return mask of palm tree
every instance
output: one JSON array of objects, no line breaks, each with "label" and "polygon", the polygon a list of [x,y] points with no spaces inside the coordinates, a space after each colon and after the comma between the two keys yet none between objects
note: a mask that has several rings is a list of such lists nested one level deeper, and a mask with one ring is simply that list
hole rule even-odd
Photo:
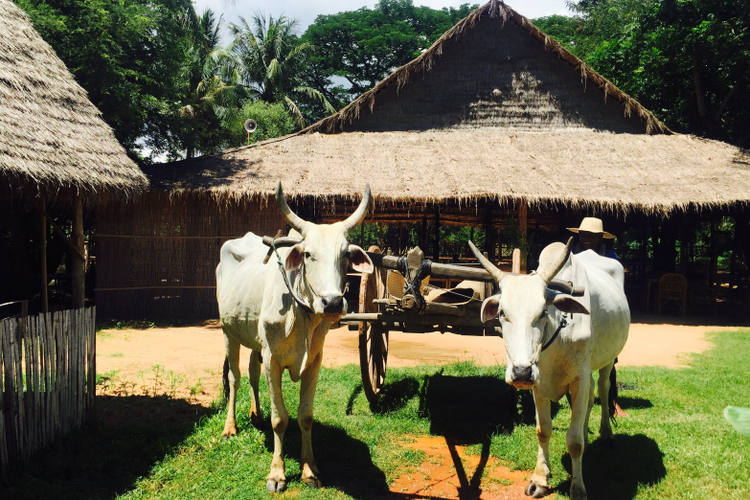
[{"label": "palm tree", "polygon": [[212,10],[208,9],[199,17],[195,15],[190,22],[193,34],[192,47],[187,51],[183,79],[187,85],[186,92],[177,113],[181,123],[181,140],[186,151],[186,158],[193,158],[197,149],[215,150],[226,140],[221,122],[239,110],[241,100],[245,96],[244,89],[239,83],[240,79],[239,73],[227,62],[232,57],[219,47],[221,22],[221,16],[217,19]]},{"label": "palm tree", "polygon": [[298,102],[322,104],[327,112],[332,113],[336,111],[321,92],[305,83],[300,76],[307,55],[312,49],[312,45],[300,41],[293,33],[297,21],[282,16],[275,19],[270,15],[267,20],[262,14],[257,14],[252,17],[252,27],[245,18],[240,18],[240,24],[230,24],[229,28],[234,37],[230,50],[234,57],[243,83],[253,97],[269,102],[284,102],[300,127],[305,121]]}]

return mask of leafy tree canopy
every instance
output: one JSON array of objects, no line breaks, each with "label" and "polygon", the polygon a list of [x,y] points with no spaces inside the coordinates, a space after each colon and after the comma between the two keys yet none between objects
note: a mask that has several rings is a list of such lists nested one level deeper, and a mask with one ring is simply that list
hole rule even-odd
[{"label": "leafy tree canopy", "polygon": [[309,59],[317,75],[344,77],[350,86],[348,90],[349,97],[355,96],[374,86],[395,68],[408,62],[429,46],[443,33],[461,19],[467,16],[476,6],[464,4],[457,8],[446,8],[438,10],[427,7],[414,7],[412,0],[381,0],[374,9],[362,8],[358,10],[318,16],[305,32],[303,39],[313,45],[316,49]]},{"label": "leafy tree canopy", "polygon": [[134,0],[113,2],[108,0],[17,0],[18,5],[28,13],[35,27],[66,64],[113,129],[118,140],[132,153],[137,149],[136,141],[145,135],[162,133],[154,122],[164,111],[164,104],[178,100],[181,72],[192,40],[189,26],[195,14],[190,0]]},{"label": "leafy tree canopy", "polygon": [[750,91],[750,2],[746,0],[591,0],[572,4],[581,16],[566,21],[544,18],[537,20],[539,26],[624,90],[638,99],[674,129],[728,141],[745,147],[750,146],[750,114],[744,98]]}]

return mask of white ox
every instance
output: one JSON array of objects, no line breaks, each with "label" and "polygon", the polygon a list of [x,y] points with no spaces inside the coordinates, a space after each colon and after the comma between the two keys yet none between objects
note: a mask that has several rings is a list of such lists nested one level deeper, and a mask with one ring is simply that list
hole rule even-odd
[{"label": "white ox", "polygon": [[[572,464],[570,497],[574,499],[587,498],[582,473],[582,457],[587,438],[589,415],[594,402],[593,371],[599,371],[598,388],[602,409],[600,434],[603,439],[612,439],[608,403],[610,374],[616,357],[627,341],[630,313],[624,290],[623,266],[616,260],[601,256],[590,250],[570,256],[570,239],[567,245],[553,243],[541,251],[539,269],[528,275],[515,275],[500,271],[469,242],[473,252],[498,283],[501,292],[483,301],[481,312],[483,322],[499,315],[506,349],[506,382],[518,388],[532,389],[536,408],[537,434],[539,443],[537,465],[526,491],[527,495],[538,498],[548,494],[550,472],[548,443],[551,435],[551,401],[556,401],[569,391],[571,395],[572,415],[566,441]],[[585,288],[585,294],[579,298],[549,288],[552,278],[568,281]],[[564,316],[567,323],[554,338]]]},{"label": "white ox", "polygon": [[373,269],[372,261],[360,247],[347,243],[347,232],[364,219],[371,200],[369,185],[359,206],[351,216],[341,222],[317,225],[304,220],[288,209],[280,183],[277,189],[277,205],[293,229],[289,234],[302,240],[290,248],[279,248],[278,254],[285,273],[289,272],[290,287],[301,301],[296,301],[287,287],[275,254],[264,264],[268,248],[259,236],[249,233],[241,238],[227,241],[221,248],[220,262],[216,268],[218,306],[225,339],[229,371],[229,399],[223,437],[236,435],[235,404],[240,379],[239,360],[240,344],[251,349],[249,376],[252,391],[250,419],[257,425],[262,418],[258,395],[258,384],[262,360],[270,394],[274,449],[272,462],[266,485],[269,491],[283,491],[286,486],[285,467],[283,457],[283,439],[289,417],[282,395],[282,372],[287,369],[293,381],[301,380],[298,422],[301,433],[302,481],[315,487],[321,486],[311,444],[311,431],[313,420],[313,401],[321,363],[324,338],[331,325],[347,310],[343,293],[347,270],[350,266],[358,272],[370,273]]}]

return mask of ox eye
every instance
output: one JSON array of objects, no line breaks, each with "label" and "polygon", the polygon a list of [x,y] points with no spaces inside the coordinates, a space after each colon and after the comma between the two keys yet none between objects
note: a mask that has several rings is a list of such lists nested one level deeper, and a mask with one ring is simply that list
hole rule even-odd
[{"label": "ox eye", "polygon": [[538,319],[538,321],[541,321],[546,316],[547,312],[546,310],[543,310],[539,316]]},{"label": "ox eye", "polygon": [[308,259],[312,256],[311,255],[310,252],[305,252],[304,255],[305,258]]}]

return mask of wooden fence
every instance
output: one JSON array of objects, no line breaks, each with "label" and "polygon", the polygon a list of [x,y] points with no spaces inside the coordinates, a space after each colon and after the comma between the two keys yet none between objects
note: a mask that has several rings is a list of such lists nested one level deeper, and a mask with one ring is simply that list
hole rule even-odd
[{"label": "wooden fence", "polygon": [[94,403],[96,379],[95,360],[95,307],[43,314],[0,320],[0,475],[6,475],[11,464],[26,460],[36,451],[60,436],[83,425],[92,413]]}]

